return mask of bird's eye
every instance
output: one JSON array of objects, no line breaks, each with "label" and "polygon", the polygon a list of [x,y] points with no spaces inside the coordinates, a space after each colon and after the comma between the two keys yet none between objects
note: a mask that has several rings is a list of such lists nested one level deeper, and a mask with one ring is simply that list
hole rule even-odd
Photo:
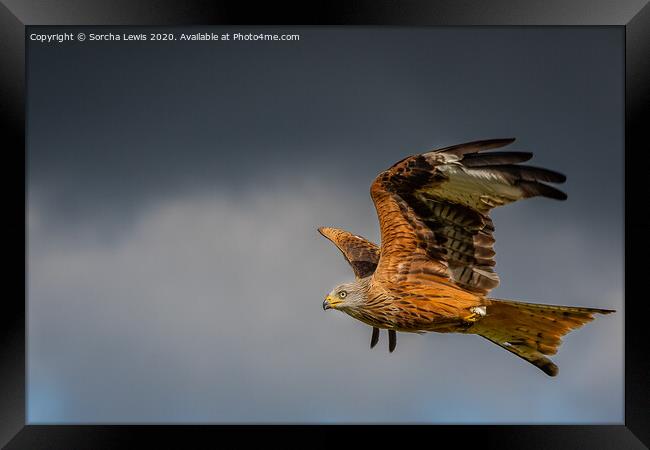
[{"label": "bird's eye", "polygon": [[347,296],[347,292],[345,291],[340,291],[338,294],[341,299],[342,297],[342,299],[346,297]]}]

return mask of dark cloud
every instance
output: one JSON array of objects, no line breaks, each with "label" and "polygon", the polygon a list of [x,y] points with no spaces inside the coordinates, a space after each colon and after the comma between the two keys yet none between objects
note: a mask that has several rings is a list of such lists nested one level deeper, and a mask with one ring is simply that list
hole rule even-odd
[{"label": "dark cloud", "polygon": [[[29,43],[29,156],[30,188],[48,195],[51,204],[66,217],[76,213],[87,218],[87,209],[105,205],[127,212],[192,185],[234,190],[259,189],[270,171],[292,176],[298,170],[323,174],[362,189],[376,173],[409,153],[466,140],[506,136],[518,137],[520,146],[537,153],[536,162],[569,173],[569,194],[621,200],[622,187],[606,181],[622,176],[623,31],[610,28],[504,29],[382,29],[365,27],[341,32],[340,28],[300,29],[301,42],[215,43],[83,43],[55,46]],[[578,201],[581,208],[595,208],[594,202]]]},{"label": "dark cloud", "polygon": [[[334,28],[302,28],[300,43],[95,44],[50,46],[30,44],[28,72],[29,256],[29,418],[31,422],[167,421],[328,422],[494,422],[621,423],[623,415],[623,254],[622,250],[623,148],[623,33],[613,28],[466,29]],[[535,199],[495,211],[498,269],[503,281],[493,296],[534,301],[620,309],[571,335],[557,357],[561,376],[552,380],[488,342],[471,336],[403,335],[396,353],[389,355],[383,347],[368,352],[369,328],[339,313],[325,314],[319,307],[324,293],[352,275],[337,250],[314,232],[318,225],[340,226],[378,241],[376,217],[367,191],[374,175],[410,153],[468,140],[508,136],[518,137],[517,148],[536,152],[534,163],[567,173],[568,202]]]}]

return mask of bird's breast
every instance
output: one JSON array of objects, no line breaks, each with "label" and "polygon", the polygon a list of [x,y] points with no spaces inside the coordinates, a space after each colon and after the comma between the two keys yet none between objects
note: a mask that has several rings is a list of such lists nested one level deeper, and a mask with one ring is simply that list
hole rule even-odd
[{"label": "bird's breast", "polygon": [[451,296],[441,295],[424,297],[415,295],[398,298],[385,295],[381,298],[369,299],[363,307],[345,312],[353,317],[370,326],[400,331],[415,332],[436,331],[440,332],[459,331],[466,325],[463,320],[469,313],[467,309],[478,304],[477,300],[469,301]]}]

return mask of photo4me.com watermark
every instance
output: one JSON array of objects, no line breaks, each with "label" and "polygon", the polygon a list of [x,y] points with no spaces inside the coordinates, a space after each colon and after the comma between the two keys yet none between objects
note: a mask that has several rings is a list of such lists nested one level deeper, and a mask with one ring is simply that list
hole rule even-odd
[{"label": "photo4me.com watermark", "polygon": [[216,33],[212,32],[186,33],[167,32],[127,33],[104,32],[100,33],[94,32],[65,32],[63,33],[29,33],[27,38],[31,41],[35,41],[43,43],[55,43],[97,41],[217,41],[245,42],[258,41],[300,41],[302,35],[298,34],[264,33],[248,33],[236,32]]}]

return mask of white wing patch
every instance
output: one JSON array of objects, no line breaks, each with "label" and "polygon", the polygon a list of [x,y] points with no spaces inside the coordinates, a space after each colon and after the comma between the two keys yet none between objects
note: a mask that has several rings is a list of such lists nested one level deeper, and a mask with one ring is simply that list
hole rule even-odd
[{"label": "white wing patch", "polygon": [[460,164],[446,164],[436,167],[448,178],[443,189],[437,190],[436,194],[450,201],[464,205],[486,213],[492,208],[512,202],[522,197],[523,193],[520,188],[512,185],[502,174],[485,170],[478,170],[464,167]]}]

